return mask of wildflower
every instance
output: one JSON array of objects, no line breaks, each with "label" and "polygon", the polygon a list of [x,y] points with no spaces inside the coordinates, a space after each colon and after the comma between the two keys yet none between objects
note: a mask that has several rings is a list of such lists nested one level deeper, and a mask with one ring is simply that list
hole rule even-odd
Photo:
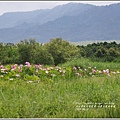
[{"label": "wildflower", "polygon": [[75,73],[79,76],[81,76],[81,73]]},{"label": "wildflower", "polygon": [[23,64],[20,64],[20,67],[23,67]]},{"label": "wildflower", "polygon": [[10,78],[8,79],[12,81],[13,79],[14,78]]},{"label": "wildflower", "polygon": [[64,73],[67,71],[63,70],[63,74]]},{"label": "wildflower", "polygon": [[96,73],[96,70],[92,69],[92,73]]},{"label": "wildflower", "polygon": [[47,68],[48,72],[50,69],[51,68]]},{"label": "wildflower", "polygon": [[5,76],[1,75],[0,77],[3,78]]},{"label": "wildflower", "polygon": [[20,74],[16,74],[16,77],[20,77]]},{"label": "wildflower", "polygon": [[18,68],[21,70],[23,66],[21,63],[20,66]]},{"label": "wildflower", "polygon": [[38,69],[36,69],[36,72],[38,72]]},{"label": "wildflower", "polygon": [[30,69],[31,66],[29,62],[25,62],[25,63]]},{"label": "wildflower", "polygon": [[74,70],[78,69],[74,66],[73,69]]},{"label": "wildflower", "polygon": [[45,71],[46,74],[50,73],[48,72],[50,71]]},{"label": "wildflower", "polygon": [[82,68],[78,67],[79,70]]},{"label": "wildflower", "polygon": [[5,69],[3,67],[1,70],[1,73],[5,73]]},{"label": "wildflower", "polygon": [[106,69],[106,73],[108,74],[109,73],[109,69]]},{"label": "wildflower", "polygon": [[19,65],[15,64],[13,65],[16,67]]},{"label": "wildflower", "polygon": [[65,76],[65,74],[62,74],[62,76]]},{"label": "wildflower", "polygon": [[107,72],[105,71],[107,70],[103,70],[103,73]]},{"label": "wildflower", "polygon": [[109,76],[110,76],[109,69],[105,69],[107,70],[103,70],[103,73],[105,73]]},{"label": "wildflower", "polygon": [[89,74],[90,75],[92,75],[91,71]]},{"label": "wildflower", "polygon": [[0,65],[0,69],[4,68],[4,66],[2,65]]},{"label": "wildflower", "polygon": [[103,72],[99,70],[98,73],[102,73]]},{"label": "wildflower", "polygon": [[25,62],[26,66],[27,65],[31,64],[29,62]]},{"label": "wildflower", "polygon": [[50,67],[51,70],[55,68],[51,67]]},{"label": "wildflower", "polygon": [[51,76],[55,77],[56,75],[55,74],[51,74]]},{"label": "wildflower", "polygon": [[8,71],[8,68],[5,68],[6,71]]},{"label": "wildflower", "polygon": [[62,70],[59,70],[60,73],[62,73]]},{"label": "wildflower", "polygon": [[116,72],[112,72],[112,74],[116,74]]},{"label": "wildflower", "polygon": [[120,73],[119,71],[118,71],[117,72],[119,75]]},{"label": "wildflower", "polygon": [[27,83],[32,83],[34,81],[27,81]]},{"label": "wildflower", "polygon": [[12,70],[11,68],[12,71],[17,69],[17,64],[13,64],[15,65],[11,66]]},{"label": "wildflower", "polygon": [[22,72],[22,69],[20,69],[19,72]]},{"label": "wildflower", "polygon": [[41,80],[36,80],[37,83],[41,82],[39,81]]}]

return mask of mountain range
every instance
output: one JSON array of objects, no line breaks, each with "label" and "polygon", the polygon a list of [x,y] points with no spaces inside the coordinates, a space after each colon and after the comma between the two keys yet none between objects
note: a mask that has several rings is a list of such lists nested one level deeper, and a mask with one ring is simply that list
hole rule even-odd
[{"label": "mountain range", "polygon": [[5,43],[16,43],[20,41],[20,40],[29,39],[31,38],[36,39],[37,42],[44,43],[49,42],[51,38],[54,38],[61,37],[66,40],[73,42],[85,41],[94,40],[120,40],[120,3],[103,6],[97,6],[89,4],[75,3],[67,3],[69,4],[60,5],[55,7],[51,9],[42,9],[33,11],[25,12],[12,12],[4,13],[4,14],[0,16],[0,42]]}]

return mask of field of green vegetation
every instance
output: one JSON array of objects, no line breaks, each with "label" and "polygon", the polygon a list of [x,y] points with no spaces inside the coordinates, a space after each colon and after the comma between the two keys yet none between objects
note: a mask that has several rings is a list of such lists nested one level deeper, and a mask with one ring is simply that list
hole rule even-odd
[{"label": "field of green vegetation", "polygon": [[62,40],[62,38],[53,38],[49,42],[44,44],[36,42],[34,39],[20,41],[20,42],[15,44],[11,43],[0,43],[0,118],[119,118],[120,116],[120,44],[113,41],[109,43],[107,42],[100,42],[89,44],[85,46],[79,44],[77,46],[70,43],[66,40]]},{"label": "field of green vegetation", "polygon": [[3,65],[1,62],[0,69],[0,118],[119,118],[120,116],[120,63],[110,62],[94,62],[86,58],[78,58],[71,61],[56,65],[47,65],[35,64],[28,62],[21,64],[7,64]]}]

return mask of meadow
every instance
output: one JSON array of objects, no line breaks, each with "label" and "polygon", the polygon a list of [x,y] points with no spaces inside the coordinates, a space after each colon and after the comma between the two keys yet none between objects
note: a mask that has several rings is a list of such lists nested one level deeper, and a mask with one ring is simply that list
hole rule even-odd
[{"label": "meadow", "polygon": [[33,64],[26,62],[23,64],[16,64],[0,65],[0,118],[119,118],[120,116],[120,63],[106,62],[93,62],[84,58],[77,59],[55,66],[50,66],[38,64]]}]

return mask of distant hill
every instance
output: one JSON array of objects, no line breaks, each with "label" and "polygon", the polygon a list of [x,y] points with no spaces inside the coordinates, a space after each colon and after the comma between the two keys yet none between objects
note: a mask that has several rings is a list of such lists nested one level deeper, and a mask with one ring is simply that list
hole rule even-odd
[{"label": "distant hill", "polygon": [[95,41],[96,40],[120,40],[120,13],[119,15],[120,8],[120,4],[115,4],[104,6],[96,6],[88,4],[74,3],[68,3],[68,4],[56,6],[55,8],[51,9],[39,10],[27,12],[20,12],[6,13],[0,16],[0,42],[11,42],[15,43],[25,39],[34,38],[36,39],[36,41],[44,43],[49,41],[52,38],[58,37],[62,37],[62,38],[72,42],[87,41],[91,40]]}]

